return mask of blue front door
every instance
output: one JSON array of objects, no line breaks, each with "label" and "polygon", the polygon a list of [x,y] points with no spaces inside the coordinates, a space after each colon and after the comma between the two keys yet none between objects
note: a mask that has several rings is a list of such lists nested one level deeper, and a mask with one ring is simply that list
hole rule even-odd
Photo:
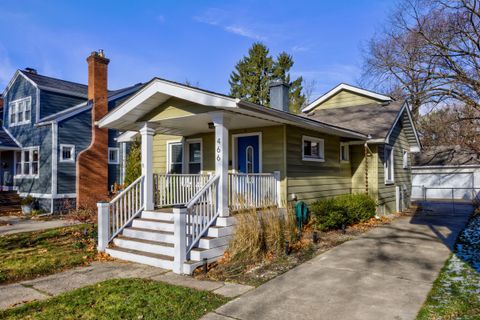
[{"label": "blue front door", "polygon": [[253,136],[246,136],[237,138],[237,170],[242,173],[260,173],[260,168],[259,139],[259,135]]}]

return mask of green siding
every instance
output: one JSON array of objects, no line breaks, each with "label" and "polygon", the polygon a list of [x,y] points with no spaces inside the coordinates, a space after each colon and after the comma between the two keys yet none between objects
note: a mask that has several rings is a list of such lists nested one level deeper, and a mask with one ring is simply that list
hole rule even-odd
[{"label": "green siding", "polygon": [[[349,193],[352,185],[351,178],[351,170],[349,164],[340,164],[339,155],[340,141],[339,137],[327,135],[301,129],[296,127],[288,126],[286,134],[287,138],[287,168],[288,184],[287,191],[289,195],[293,193],[296,194],[299,200],[310,202],[320,198],[329,197]],[[305,135],[324,139],[325,155],[325,162],[305,161],[302,160],[302,136]]]},{"label": "green siding", "polygon": [[315,109],[322,109],[339,108],[352,106],[369,104],[374,103],[381,103],[381,101],[368,97],[346,90],[342,90],[336,94],[317,106]]},{"label": "green siding", "polygon": [[[390,139],[394,154],[394,184],[385,184],[384,153],[385,145],[379,145],[378,150],[378,184],[379,188],[378,193],[378,200],[380,208],[384,208],[385,214],[394,213],[396,210],[396,194],[395,187],[399,185],[403,191],[404,186],[406,189],[404,193],[407,199],[407,203],[410,203],[411,185],[411,170],[410,166],[406,169],[403,168],[403,150],[410,151],[410,146],[402,122],[399,121],[392,132]],[[409,153],[409,164],[411,164],[411,154]]]}]

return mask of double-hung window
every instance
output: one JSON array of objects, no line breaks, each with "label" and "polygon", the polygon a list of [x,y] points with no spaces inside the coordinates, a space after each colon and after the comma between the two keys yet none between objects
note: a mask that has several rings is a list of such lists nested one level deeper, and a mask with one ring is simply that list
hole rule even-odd
[{"label": "double-hung window", "polygon": [[10,102],[9,107],[9,127],[20,125],[27,124],[31,122],[31,97],[27,97]]},{"label": "double-hung window", "polygon": [[202,163],[202,146],[201,141],[197,140],[193,140],[191,141],[187,141],[188,155],[188,173],[191,174],[198,174],[201,172],[202,168],[201,169]]},{"label": "double-hung window", "polygon": [[74,145],[62,144],[60,146],[60,162],[75,162],[75,147]]},{"label": "double-hung window", "polygon": [[384,153],[385,180],[385,184],[390,184],[394,183],[394,149],[390,146],[385,146]]},{"label": "double-hung window", "polygon": [[39,147],[30,147],[24,149],[20,151],[15,151],[15,176],[20,177],[37,178],[39,175]]},{"label": "double-hung window", "polygon": [[302,141],[303,148],[302,151],[302,160],[307,161],[318,161],[322,162],[325,161],[324,152],[324,140],[318,138],[303,136]]},{"label": "double-hung window", "polygon": [[108,148],[108,164],[119,164],[119,148]]},{"label": "double-hung window", "polygon": [[183,171],[183,144],[180,142],[175,142],[173,143],[168,143],[168,153],[167,157],[168,167],[168,173],[177,174],[181,174]]}]

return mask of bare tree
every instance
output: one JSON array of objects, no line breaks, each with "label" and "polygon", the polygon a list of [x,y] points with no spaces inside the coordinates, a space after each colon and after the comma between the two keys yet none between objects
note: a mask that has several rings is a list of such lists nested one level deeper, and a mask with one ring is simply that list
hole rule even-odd
[{"label": "bare tree", "polygon": [[303,79],[303,84],[302,84],[304,91],[305,98],[304,105],[301,107],[303,108],[312,102],[314,92],[317,86],[317,82],[315,79],[309,80]]}]

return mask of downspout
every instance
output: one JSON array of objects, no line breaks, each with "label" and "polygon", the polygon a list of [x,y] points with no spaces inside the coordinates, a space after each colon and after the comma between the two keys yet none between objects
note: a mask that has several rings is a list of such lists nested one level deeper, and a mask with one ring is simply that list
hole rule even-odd
[{"label": "downspout", "polygon": [[[368,196],[369,192],[369,185],[368,178],[369,180],[368,169],[369,169],[368,156],[372,153],[368,146],[368,141],[365,141],[364,148],[365,166],[365,191]],[[369,134],[368,139],[371,139],[371,137]]]}]

